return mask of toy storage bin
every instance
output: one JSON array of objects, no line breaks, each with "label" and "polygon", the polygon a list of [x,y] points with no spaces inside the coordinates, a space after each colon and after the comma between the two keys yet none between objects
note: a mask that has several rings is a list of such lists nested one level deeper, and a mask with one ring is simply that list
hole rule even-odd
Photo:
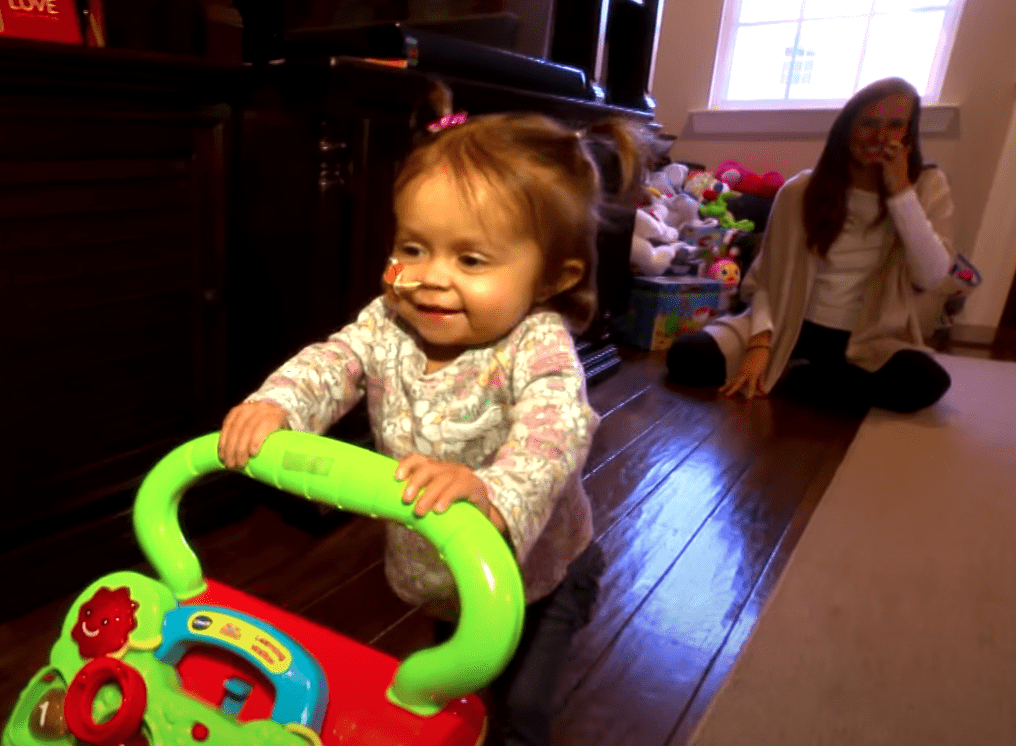
[{"label": "toy storage bin", "polygon": [[713,279],[688,276],[638,277],[634,277],[628,311],[621,321],[619,330],[627,343],[646,350],[666,350],[678,335],[699,330],[717,315],[720,302],[721,283]]}]

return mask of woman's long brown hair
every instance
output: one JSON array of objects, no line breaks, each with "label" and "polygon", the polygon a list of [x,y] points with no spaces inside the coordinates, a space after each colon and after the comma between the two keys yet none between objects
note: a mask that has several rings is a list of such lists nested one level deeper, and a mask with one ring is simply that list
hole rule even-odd
[{"label": "woman's long brown hair", "polygon": [[[920,117],[920,98],[916,89],[902,78],[887,78],[872,83],[858,91],[844,106],[831,127],[824,149],[807,185],[803,200],[803,218],[808,249],[824,258],[845,224],[847,209],[847,191],[850,185],[851,137],[855,121],[864,108],[887,97],[902,94],[911,95],[913,102],[907,137],[911,148],[908,157],[908,177],[913,184],[924,166],[919,143]],[[879,181],[879,211],[876,222],[884,218],[887,210],[885,186]]]}]

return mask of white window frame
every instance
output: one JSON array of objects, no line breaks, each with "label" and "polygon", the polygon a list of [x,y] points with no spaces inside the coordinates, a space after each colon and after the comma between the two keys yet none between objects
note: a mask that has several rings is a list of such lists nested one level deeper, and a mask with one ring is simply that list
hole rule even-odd
[{"label": "white window frame", "polygon": [[[839,108],[847,98],[819,100],[813,99],[775,99],[752,101],[729,101],[720,97],[728,86],[734,41],[741,0],[724,0],[709,97],[709,110],[730,110],[789,109],[798,110]],[[938,103],[959,19],[962,13],[965,0],[931,0],[931,3],[947,5],[938,47],[935,56],[936,61],[929,77],[928,88],[922,96],[922,105]],[[803,12],[804,4],[802,0],[801,7]]]},{"label": "white window frame", "polygon": [[[688,112],[688,131],[693,138],[710,139],[735,137],[740,140],[753,141],[766,141],[788,137],[825,138],[841,108],[827,109],[753,109],[693,110]],[[954,105],[938,105],[926,106],[922,104],[921,117],[921,134],[955,139],[959,132],[959,108]]]}]

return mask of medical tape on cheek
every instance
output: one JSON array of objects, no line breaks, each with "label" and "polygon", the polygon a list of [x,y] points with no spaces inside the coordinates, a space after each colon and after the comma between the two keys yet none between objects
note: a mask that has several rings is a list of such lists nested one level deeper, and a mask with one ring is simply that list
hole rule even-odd
[{"label": "medical tape on cheek", "polygon": [[419,287],[422,283],[419,281],[413,281],[403,280],[402,277],[404,270],[404,266],[393,258],[389,260],[389,265],[384,275],[384,282],[397,291],[402,290],[410,290]]}]

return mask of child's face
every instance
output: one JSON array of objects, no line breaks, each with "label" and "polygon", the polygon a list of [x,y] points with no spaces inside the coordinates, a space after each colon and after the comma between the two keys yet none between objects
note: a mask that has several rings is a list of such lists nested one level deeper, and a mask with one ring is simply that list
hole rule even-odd
[{"label": "child's face", "polygon": [[424,350],[430,360],[451,360],[469,346],[487,344],[504,336],[519,323],[535,304],[542,268],[541,250],[534,237],[521,235],[511,214],[502,203],[502,198],[480,179],[474,183],[476,203],[467,202],[454,180],[442,170],[422,175],[406,186],[395,200],[397,227],[393,257],[404,266],[402,282],[420,282],[416,288],[397,290],[397,310],[402,319],[414,328],[426,344]]}]

